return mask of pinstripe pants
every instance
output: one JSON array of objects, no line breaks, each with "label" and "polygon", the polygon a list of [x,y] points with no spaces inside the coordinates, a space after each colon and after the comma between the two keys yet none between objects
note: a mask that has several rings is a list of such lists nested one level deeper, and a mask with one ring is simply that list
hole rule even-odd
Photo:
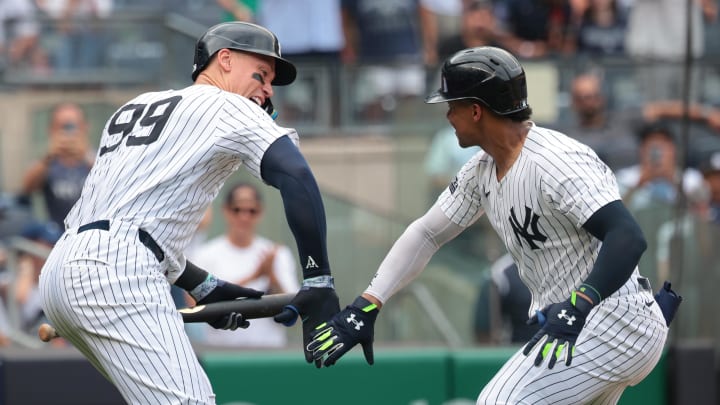
[{"label": "pinstripe pants", "polygon": [[661,357],[668,330],[661,312],[650,291],[640,292],[608,298],[592,311],[578,339],[571,366],[565,366],[564,360],[559,360],[551,371],[547,367],[547,359],[537,368],[533,363],[542,345],[542,340],[527,357],[522,354],[522,348],[512,356],[480,393],[477,404],[511,404],[515,405],[546,404],[616,404],[626,387],[638,384],[651,372]]},{"label": "pinstripe pants", "polygon": [[40,278],[40,292],[45,313],[60,335],[70,342],[110,381],[115,385],[129,404],[215,404],[215,398],[209,380],[201,367],[184,330],[181,316],[176,310],[170,294],[169,285],[155,256],[138,239],[138,228],[126,223],[112,221],[110,231],[90,230],[78,234],[76,229],[68,230],[55,246],[42,270]]}]

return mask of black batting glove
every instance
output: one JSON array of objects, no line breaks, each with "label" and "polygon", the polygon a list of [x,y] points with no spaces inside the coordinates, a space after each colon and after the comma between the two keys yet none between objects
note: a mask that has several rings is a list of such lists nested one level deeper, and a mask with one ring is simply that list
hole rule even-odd
[{"label": "black batting glove", "polygon": [[[303,335],[303,345],[305,358],[308,363],[313,363],[314,359],[312,354],[307,347],[317,326],[326,320],[331,318],[340,311],[339,300],[332,283],[332,278],[328,276],[320,276],[320,278],[326,277],[328,281],[323,283],[328,286],[322,287],[312,287],[313,282],[308,280],[303,281],[303,286],[296,295],[280,314],[276,315],[273,319],[277,322],[289,327],[294,325],[299,315],[302,321]],[[320,360],[315,360],[315,366],[319,369],[322,365]]]},{"label": "black batting glove", "polygon": [[[196,301],[197,305],[202,305],[216,302],[232,300],[242,298],[260,298],[264,292],[244,287],[215,278],[213,275],[208,275],[207,279],[189,293]],[[211,326],[216,329],[233,330],[240,328],[245,329],[251,324],[240,313],[232,312],[207,322]]]},{"label": "black batting glove", "polygon": [[322,365],[328,367],[333,365],[336,361],[357,344],[361,344],[367,364],[374,364],[373,344],[374,336],[374,324],[379,312],[377,305],[360,296],[341,312],[336,315],[329,321],[321,324],[316,328],[312,340],[306,347],[316,361],[322,361]]},{"label": "black batting glove", "polygon": [[549,305],[539,311],[529,320],[528,324],[540,323],[541,328],[524,347],[523,354],[527,356],[538,342],[543,341],[545,342],[538,353],[534,363],[535,366],[539,366],[549,356],[548,368],[552,369],[558,359],[564,355],[566,367],[571,365],[577,339],[584,326],[587,317],[595,304],[582,297],[574,290],[570,298],[563,302]]}]

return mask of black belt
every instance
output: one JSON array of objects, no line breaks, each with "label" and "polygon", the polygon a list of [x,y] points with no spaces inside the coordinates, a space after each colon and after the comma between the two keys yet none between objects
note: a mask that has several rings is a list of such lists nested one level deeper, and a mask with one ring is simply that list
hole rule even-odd
[{"label": "black belt", "polygon": [[639,287],[643,290],[650,291],[648,292],[653,292],[652,289],[650,282],[646,277],[638,277],[637,280]]},{"label": "black belt", "polygon": [[[160,247],[154,240],[149,233],[142,229],[138,229],[138,237],[140,242],[144,245],[152,252],[159,262],[163,261],[165,256],[163,251]],[[86,231],[95,229],[109,231],[110,227],[110,220],[100,220],[85,224],[79,227],[77,233],[81,233]]]}]

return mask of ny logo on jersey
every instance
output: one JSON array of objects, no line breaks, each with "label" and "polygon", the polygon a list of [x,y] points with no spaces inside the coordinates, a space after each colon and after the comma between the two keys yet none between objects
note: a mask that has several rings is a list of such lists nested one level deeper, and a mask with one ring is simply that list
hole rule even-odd
[{"label": "ny logo on jersey", "polygon": [[557,315],[559,319],[564,319],[568,322],[567,323],[568,326],[572,326],[573,322],[577,319],[573,316],[569,316],[567,315],[567,311],[564,309]]},{"label": "ny logo on jersey", "polygon": [[[548,238],[540,232],[538,228],[538,224],[539,216],[533,212],[527,205],[525,208],[525,218],[522,227],[515,214],[514,207],[510,209],[510,215],[509,220],[515,235],[518,239],[518,243],[522,244],[520,238],[523,237],[533,251],[540,248],[535,242],[544,242]],[[531,228],[531,233],[529,228]]]},{"label": "ny logo on jersey", "polygon": [[355,324],[354,329],[359,330],[360,330],[363,325],[364,327],[364,322],[360,320],[359,322],[355,317],[355,315],[353,312],[348,318],[347,317],[345,322]]}]

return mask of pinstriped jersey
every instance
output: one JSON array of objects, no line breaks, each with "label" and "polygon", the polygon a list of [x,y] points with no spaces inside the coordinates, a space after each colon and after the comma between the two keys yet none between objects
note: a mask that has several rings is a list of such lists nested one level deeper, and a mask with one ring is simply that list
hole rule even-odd
[{"label": "pinstriped jersey", "polygon": [[185,267],[185,261],[182,252],[189,243],[205,210],[211,203],[228,177],[241,166],[245,166],[254,176],[260,178],[260,165],[263,154],[277,138],[288,134],[297,145],[297,133],[292,129],[280,127],[257,105],[247,98],[207,85],[194,85],[183,89],[141,94],[118,109],[104,127],[95,164],[87,178],[80,198],[66,218],[66,227],[71,228],[98,220],[109,219],[130,222],[147,231],[165,252],[165,263],[169,281],[174,282],[173,274]]},{"label": "pinstriped jersey", "polygon": [[484,151],[479,152],[463,166],[453,181],[439,198],[441,208],[451,221],[467,227],[483,214],[488,216],[489,221],[502,240],[518,267],[521,278],[531,291],[533,298],[529,314],[551,303],[564,301],[587,277],[594,264],[602,242],[581,227],[595,211],[620,197],[614,174],[598,157],[592,149],[556,131],[538,127],[532,124],[521,153],[506,175],[498,182],[493,158]]}]

